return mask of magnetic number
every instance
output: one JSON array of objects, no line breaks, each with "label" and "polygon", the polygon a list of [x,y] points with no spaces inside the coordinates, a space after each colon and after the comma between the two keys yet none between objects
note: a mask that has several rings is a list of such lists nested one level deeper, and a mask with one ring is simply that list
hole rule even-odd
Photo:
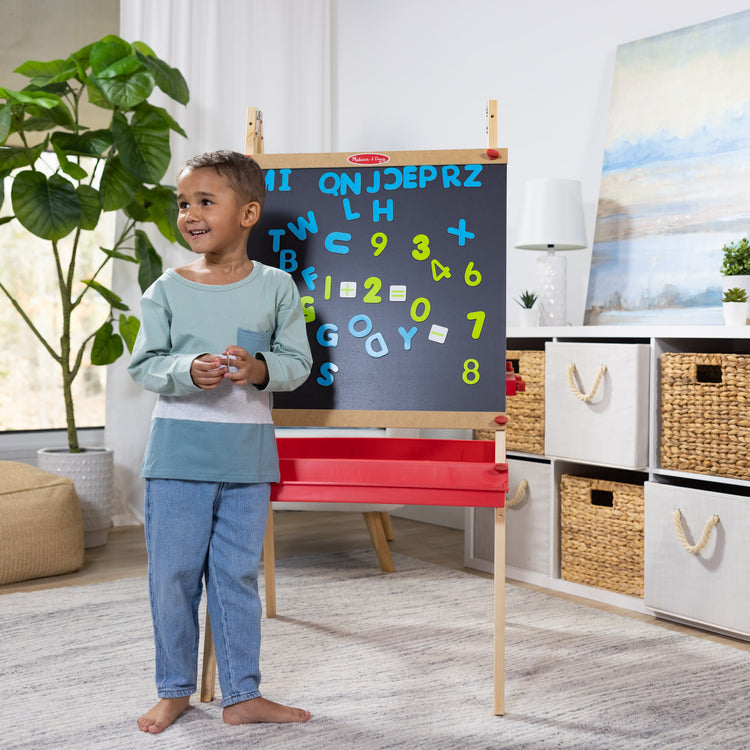
[{"label": "magnetic number", "polygon": [[475,384],[480,380],[479,367],[479,362],[475,359],[466,359],[463,364],[463,372],[462,379],[466,384],[471,385]]},{"label": "magnetic number", "polygon": [[485,311],[467,312],[467,319],[475,321],[471,335],[473,339],[477,339],[480,337],[483,327],[486,315]]},{"label": "magnetic number", "polygon": [[382,297],[377,293],[381,290],[382,282],[378,277],[370,277],[365,280],[364,285],[368,291],[363,298],[363,302],[368,303],[378,303],[382,301]]},{"label": "magnetic number", "polygon": [[418,260],[424,260],[428,258],[430,254],[429,239],[427,235],[419,234],[413,238],[413,243],[417,246],[412,252],[412,256]]},{"label": "magnetic number", "polygon": [[474,262],[469,262],[466,268],[464,276],[465,283],[470,286],[476,286],[480,284],[482,280],[481,273],[474,268]]},{"label": "magnetic number", "polygon": [[[422,322],[429,316],[431,307],[429,302],[426,298],[420,297],[414,300],[411,307],[411,317],[416,322]],[[421,314],[417,312],[420,305],[423,309]]]},{"label": "magnetic number", "polygon": [[443,278],[451,279],[450,266],[443,266],[440,262],[435,259],[431,261],[432,274],[435,281],[439,281]]},{"label": "magnetic number", "polygon": [[388,242],[388,238],[387,235],[381,232],[379,232],[372,235],[371,240],[371,246],[375,249],[374,256],[380,255],[385,248]]}]

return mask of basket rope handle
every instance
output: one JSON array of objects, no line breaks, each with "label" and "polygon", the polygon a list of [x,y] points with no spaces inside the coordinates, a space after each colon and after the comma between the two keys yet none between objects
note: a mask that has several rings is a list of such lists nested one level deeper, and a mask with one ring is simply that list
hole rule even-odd
[{"label": "basket rope handle", "polygon": [[589,392],[585,394],[579,389],[574,379],[574,375],[576,371],[576,367],[575,363],[570,363],[567,369],[567,376],[569,387],[574,396],[585,403],[590,402],[593,398],[607,369],[606,365],[602,364],[598,369],[591,388]]},{"label": "basket rope handle", "polygon": [[705,523],[702,535],[696,544],[690,545],[687,540],[683,529],[681,512],[679,508],[675,508],[673,512],[673,520],[676,533],[679,540],[686,551],[692,554],[698,554],[706,545],[714,528],[718,525],[720,519],[718,515],[712,515]]},{"label": "basket rope handle", "polygon": [[512,499],[506,500],[505,504],[506,508],[511,508],[519,504],[525,492],[528,487],[528,483],[526,479],[522,479],[517,489],[517,490]]}]

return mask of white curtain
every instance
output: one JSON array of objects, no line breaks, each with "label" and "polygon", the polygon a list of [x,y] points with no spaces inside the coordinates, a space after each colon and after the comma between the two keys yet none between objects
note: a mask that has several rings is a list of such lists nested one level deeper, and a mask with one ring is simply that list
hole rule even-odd
[{"label": "white curtain", "polygon": [[[244,151],[246,108],[257,107],[263,111],[265,151],[277,153],[331,151],[331,0],[216,0],[212,2],[189,0],[121,0],[120,35],[128,41],[144,41],[160,57],[183,73],[190,89],[190,103],[184,107],[156,94],[152,101],[168,109],[185,130],[189,138],[173,137],[172,175],[164,180],[171,183],[181,164],[195,154],[224,147]],[[106,445],[115,451],[115,505],[112,518],[116,524],[143,519],[143,483],[138,476],[155,396],[142,392],[126,374],[126,357],[108,369],[106,432]],[[122,264],[114,269],[113,287],[137,311],[140,294],[133,271]],[[185,263],[189,254],[184,250],[159,241],[156,232],[148,232],[164,259],[165,267]]]}]

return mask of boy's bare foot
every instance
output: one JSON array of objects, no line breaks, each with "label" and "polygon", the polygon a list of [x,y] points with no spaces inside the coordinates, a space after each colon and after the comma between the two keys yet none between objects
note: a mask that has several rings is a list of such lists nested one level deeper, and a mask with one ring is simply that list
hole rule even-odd
[{"label": "boy's bare foot", "polygon": [[138,718],[137,723],[140,730],[144,732],[155,733],[160,733],[174,722],[189,706],[189,696],[184,697],[161,699],[150,711]]},{"label": "boy's bare foot", "polygon": [[223,711],[223,721],[228,724],[235,725],[253,723],[282,723],[305,722],[311,717],[311,712],[287,706],[269,701],[261,697],[226,706]]}]

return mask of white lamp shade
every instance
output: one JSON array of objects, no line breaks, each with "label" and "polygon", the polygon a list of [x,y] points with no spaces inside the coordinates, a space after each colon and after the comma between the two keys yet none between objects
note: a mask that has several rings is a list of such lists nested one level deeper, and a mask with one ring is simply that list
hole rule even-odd
[{"label": "white lamp shade", "polygon": [[558,251],[581,249],[587,247],[580,182],[575,180],[551,178],[543,178],[526,181],[519,232],[516,247],[521,249]]}]

